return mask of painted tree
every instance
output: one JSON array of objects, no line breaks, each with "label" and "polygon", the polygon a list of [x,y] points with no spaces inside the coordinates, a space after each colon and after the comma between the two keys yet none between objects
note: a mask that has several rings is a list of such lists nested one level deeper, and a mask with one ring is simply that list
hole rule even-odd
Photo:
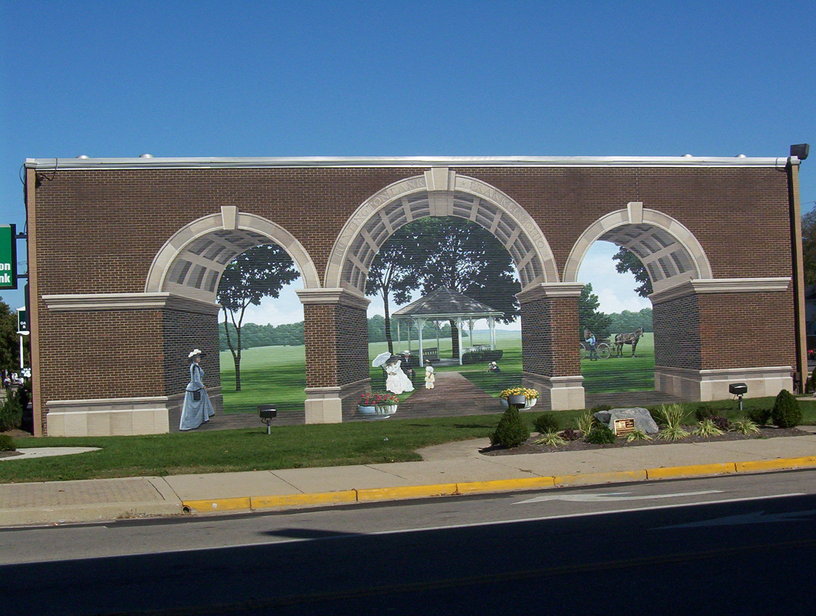
[{"label": "painted tree", "polygon": [[617,272],[621,273],[630,272],[634,275],[635,279],[639,284],[634,290],[640,297],[648,297],[653,291],[650,277],[645,267],[636,254],[621,246],[619,250],[612,258],[617,262],[615,266]]},{"label": "painted tree", "polygon": [[[487,305],[504,314],[496,320],[508,324],[515,320],[519,313],[519,304],[515,296],[521,290],[510,255],[498,239],[478,224],[458,217],[435,217],[420,220],[411,225],[419,252],[425,256],[420,271],[423,294],[427,294],[441,286],[449,288]],[[458,356],[458,329],[455,321],[450,320],[453,355]]]},{"label": "painted tree", "polygon": [[394,353],[391,323],[390,299],[391,295],[398,304],[406,303],[409,299],[411,292],[419,287],[418,251],[409,224],[399,229],[383,244],[371,264],[366,284],[366,295],[379,295],[384,304],[384,330],[388,351]]},{"label": "painted tree", "polygon": [[579,335],[583,340],[583,332],[585,328],[591,330],[595,335],[598,340],[609,336],[609,327],[613,319],[604,313],[598,311],[600,304],[598,297],[592,292],[592,284],[586,284],[582,290],[579,300]]},{"label": "painted tree", "polygon": [[[380,294],[384,302],[386,317],[385,330],[389,351],[393,353],[389,299],[391,295],[398,304],[408,302],[412,291],[422,288],[422,294],[428,294],[440,286],[451,288],[504,313],[498,320],[507,324],[517,317],[519,309],[515,294],[520,291],[520,286],[514,275],[514,267],[509,254],[504,247],[494,236],[477,224],[457,217],[430,217],[409,223],[398,230],[383,244],[370,269],[366,290],[367,295]],[[451,321],[451,336],[454,347],[453,354],[458,355],[458,332],[455,322]]]},{"label": "painted tree", "polygon": [[[262,298],[267,297],[277,298],[282,288],[300,276],[287,252],[277,245],[271,244],[253,248],[239,255],[228,264],[220,280],[217,296],[224,313],[224,329],[228,346],[233,357],[235,368],[235,391],[241,391],[241,376],[240,369],[242,348],[241,337],[241,330],[246,309],[250,305],[259,305]],[[228,318],[233,327],[228,328]],[[234,343],[231,333],[235,335]]]}]

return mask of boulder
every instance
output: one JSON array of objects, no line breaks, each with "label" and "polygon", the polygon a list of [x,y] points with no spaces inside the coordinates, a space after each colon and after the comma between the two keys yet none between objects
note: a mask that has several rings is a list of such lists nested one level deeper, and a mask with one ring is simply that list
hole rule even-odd
[{"label": "boulder", "polygon": [[594,417],[601,423],[614,430],[614,421],[620,419],[634,419],[636,429],[648,434],[655,434],[660,430],[647,409],[639,407],[633,407],[631,408],[617,408],[606,411],[601,411],[594,413]]}]

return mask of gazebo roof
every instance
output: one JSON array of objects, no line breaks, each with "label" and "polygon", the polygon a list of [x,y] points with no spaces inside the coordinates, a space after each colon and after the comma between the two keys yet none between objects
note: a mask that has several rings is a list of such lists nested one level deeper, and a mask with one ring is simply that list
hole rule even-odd
[{"label": "gazebo roof", "polygon": [[489,306],[446,287],[439,287],[431,293],[417,300],[395,312],[391,317],[399,319],[420,318],[447,318],[454,317],[477,318],[484,318],[492,316],[501,316],[504,312],[496,310]]}]

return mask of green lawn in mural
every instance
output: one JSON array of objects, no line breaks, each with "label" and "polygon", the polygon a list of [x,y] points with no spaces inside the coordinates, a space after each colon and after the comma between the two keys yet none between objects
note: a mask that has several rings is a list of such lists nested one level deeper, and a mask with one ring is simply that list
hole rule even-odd
[{"label": "green lawn in mural", "polygon": [[[303,409],[305,381],[305,358],[304,345],[260,347],[244,350],[242,364],[242,392],[234,392],[234,369],[232,359],[228,351],[221,353],[221,378],[223,388],[225,413],[256,412],[256,405],[263,403],[277,404],[281,412]],[[653,372],[654,368],[653,335],[647,332],[640,340],[636,357],[631,357],[631,347],[624,347],[624,357],[594,361],[582,360],[581,367],[587,393],[648,390],[654,389]],[[499,363],[502,371],[499,375],[487,373],[485,364],[474,364],[462,366],[440,366],[437,371],[458,371],[491,395],[496,396],[503,389],[520,384],[522,367],[520,332],[498,330],[496,334],[498,348],[503,349],[503,356]],[[370,368],[372,390],[383,390],[384,378],[380,368]],[[369,359],[387,349],[386,342],[369,343]],[[440,357],[450,357],[450,339],[439,339]],[[486,344],[489,340],[486,332],[475,332],[472,344]],[[402,340],[399,347],[395,345],[395,353],[409,348],[408,342]],[[463,335],[463,347],[469,347],[472,343],[468,335]],[[425,348],[437,346],[437,340],[424,341]],[[409,347],[415,352],[418,347],[415,339]],[[421,384],[421,375],[416,381]]]}]

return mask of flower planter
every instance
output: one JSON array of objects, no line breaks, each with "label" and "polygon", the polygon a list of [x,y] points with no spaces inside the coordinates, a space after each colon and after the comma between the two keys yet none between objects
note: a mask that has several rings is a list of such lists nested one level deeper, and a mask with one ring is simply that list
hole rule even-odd
[{"label": "flower planter", "polygon": [[384,405],[375,407],[377,415],[384,415],[389,416],[395,414],[397,410],[398,405]]},{"label": "flower planter", "polygon": [[368,406],[358,405],[358,413],[365,415],[375,415],[377,412],[377,407],[373,406]]},{"label": "flower planter", "polygon": [[[529,410],[536,405],[538,398],[528,398],[525,406],[518,409],[520,410]],[[499,398],[501,405],[503,410],[507,410],[509,403],[507,399],[503,398]]]}]

